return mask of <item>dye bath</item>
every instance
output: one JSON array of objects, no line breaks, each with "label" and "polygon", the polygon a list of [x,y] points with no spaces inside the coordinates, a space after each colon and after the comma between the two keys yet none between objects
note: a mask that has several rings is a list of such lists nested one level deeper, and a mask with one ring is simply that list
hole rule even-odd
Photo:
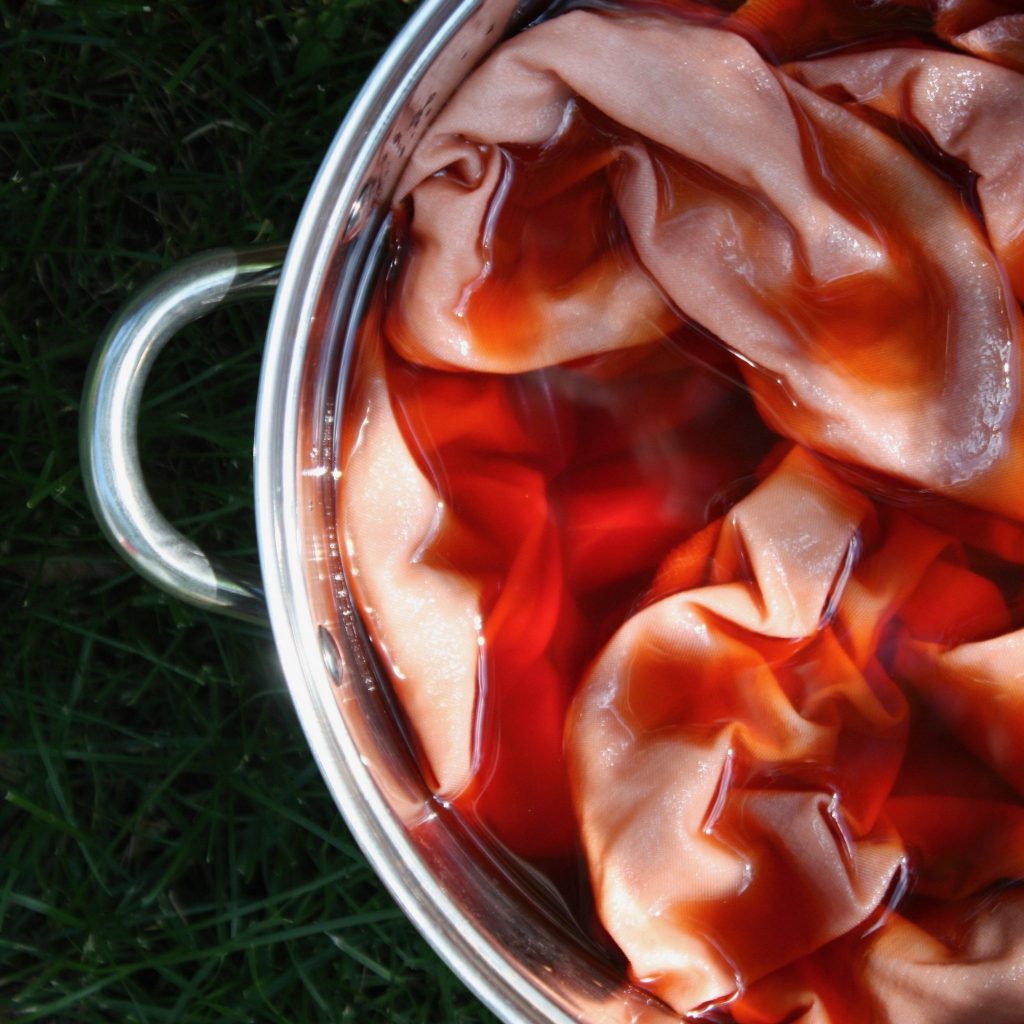
[{"label": "dye bath", "polygon": [[[478,831],[552,880],[575,916],[604,942],[607,929],[636,979],[679,1011],[734,1021],[962,1021],[955,992],[992,994],[1016,1021],[1019,881],[1024,877],[1024,762],[1018,753],[1024,720],[1024,509],[1020,498],[1018,252],[1024,221],[994,184],[1008,163],[928,114],[928,93],[976,71],[996,106],[1020,87],[1005,57],[1010,47],[977,30],[1008,15],[998,5],[751,2],[732,10],[686,3],[644,3],[565,15],[589,31],[597,18],[655,49],[665,20],[699,34],[691,55],[729,104],[741,100],[748,66],[754,91],[794,116],[790,151],[720,158],[711,132],[704,161],[651,134],[642,114],[621,124],[583,73],[570,66],[553,130],[527,144],[518,124],[479,140],[466,132],[426,140],[425,168],[394,211],[390,258],[360,338],[342,441],[342,538],[350,584],[403,707],[429,784]],[[540,42],[527,65],[544,73],[553,59]],[[799,175],[806,199],[790,196],[780,168]],[[475,237],[444,238],[471,223]]]}]

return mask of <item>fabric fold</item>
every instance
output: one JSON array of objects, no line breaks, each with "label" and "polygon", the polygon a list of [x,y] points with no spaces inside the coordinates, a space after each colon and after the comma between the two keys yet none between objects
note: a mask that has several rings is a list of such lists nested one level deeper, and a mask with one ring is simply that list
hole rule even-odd
[{"label": "fabric fold", "polygon": [[478,589],[468,577],[447,568],[425,564],[418,555],[439,529],[443,503],[410,454],[391,407],[383,374],[383,360],[378,346],[370,335],[364,336],[362,388],[349,399],[359,409],[357,437],[349,441],[344,474],[341,539],[349,564],[357,567],[348,581],[377,644],[399,698],[416,727],[417,736],[439,793],[452,798],[465,788],[473,777],[472,735],[477,703],[477,666],[480,614]]},{"label": "fabric fold", "polygon": [[[709,585],[662,598],[629,619],[595,663],[574,704],[566,734],[581,829],[603,922],[629,958],[633,974],[681,1011],[731,999],[749,985],[869,921],[879,911],[904,862],[905,850],[879,807],[898,770],[908,709],[897,687],[876,665],[853,663],[829,624],[830,607],[839,601],[868,504],[798,449],[724,519],[713,554]],[[785,912],[787,904],[801,907],[798,916]]]},{"label": "fabric fold", "polygon": [[353,590],[440,796],[505,849],[563,880],[586,868],[600,922],[625,956],[630,977],[682,1013],[751,1024],[963,1024],[981,1018],[1014,1024],[1024,995],[1024,744],[1024,423],[1020,304],[1024,285],[1024,20],[1002,0],[749,0],[740,4],[678,2],[671,9],[574,10],[531,27],[498,47],[453,96],[412,155],[395,197],[397,253],[364,334],[369,340],[349,398],[340,533]]},{"label": "fabric fold", "polygon": [[[427,364],[508,374],[648,342],[668,334],[681,319],[696,322],[735,355],[769,425],[799,443],[905,484],[926,488],[1019,520],[1024,514],[1024,414],[1021,410],[1020,315],[1001,262],[954,187],[893,136],[830,97],[826,70],[847,60],[865,78],[864,95],[900,73],[871,54],[802,63],[792,76],[768,63],[741,35],[689,20],[576,11],[542,24],[507,42],[454,96],[414,156],[398,188],[411,209],[410,248],[388,319],[388,338],[407,357]],[[1016,136],[1017,107],[1009,100],[987,104],[972,141],[954,124],[936,132],[936,143],[981,160],[998,253],[1009,256],[1021,232],[1021,210],[1010,186],[1019,164],[1002,135]],[[986,97],[1020,92],[1017,74],[970,57],[936,55],[929,74],[949,97],[968,73],[988,82]],[[540,197],[516,193],[517,171],[528,167],[550,184]],[[552,160],[559,146],[584,157],[574,176]],[[565,209],[586,211],[583,220],[566,219]],[[912,50],[904,62],[933,60]]]},{"label": "fabric fold", "polygon": [[[919,945],[924,962],[957,965],[974,993],[997,981],[1002,953],[975,963],[960,946],[939,953],[928,901],[937,901],[949,929],[962,908],[981,905],[1007,881],[1024,878],[1024,838],[1018,788],[1024,755],[1015,741],[1024,657],[1002,593],[970,568],[961,544],[895,510],[879,511],[806,452],[794,448],[733,511],[669,555],[655,581],[652,602],[628,619],[594,663],[573,704],[566,735],[580,825],[602,921],[627,955],[634,977],[683,1013],[728,1004],[737,1021],[897,1021],[911,998],[896,991],[904,981],[922,998],[913,1018],[943,1024],[959,1021],[960,999],[926,1001],[918,989],[931,974],[912,956],[904,963],[893,935],[905,934]],[[843,1001],[830,1005],[827,963],[839,945],[858,963]],[[1011,948],[1020,940],[1009,917],[998,926]],[[902,907],[909,892],[926,903]],[[966,909],[960,926],[974,928]]]}]

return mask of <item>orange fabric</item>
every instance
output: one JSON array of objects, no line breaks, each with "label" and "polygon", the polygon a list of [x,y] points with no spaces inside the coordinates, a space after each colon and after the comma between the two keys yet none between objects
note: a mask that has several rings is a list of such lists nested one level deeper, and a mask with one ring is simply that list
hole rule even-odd
[{"label": "orange fabric", "polygon": [[804,56],[823,50],[834,49],[837,44],[884,33],[920,30],[930,26],[931,18],[927,9],[929,0],[912,0],[900,3],[858,4],[843,0],[747,0],[737,8],[727,24],[736,31],[754,30],[753,38],[768,49],[776,60],[786,60],[796,55]]},{"label": "orange fabric", "polygon": [[720,379],[722,356],[706,353],[715,375],[694,363],[682,332],[678,349],[639,350],[521,376],[446,373],[383,355],[371,321],[350,395],[342,479],[342,547],[350,567],[350,583],[440,792],[517,854],[546,861],[578,859],[578,841],[562,750],[565,713],[585,665],[621,620],[665,554],[707,521],[709,503],[737,480],[753,473],[772,441],[743,392]]},{"label": "orange fabric", "polygon": [[976,898],[959,901],[929,912],[917,924],[895,913],[869,937],[860,949],[848,939],[839,940],[816,954],[758,983],[729,1007],[736,1024],[778,1024],[782,1021],[810,1024],[931,1024],[936,1022],[1018,1024],[1024,992],[1019,966],[1024,952],[1019,921],[1024,905],[1020,891],[1009,891],[997,901]]}]

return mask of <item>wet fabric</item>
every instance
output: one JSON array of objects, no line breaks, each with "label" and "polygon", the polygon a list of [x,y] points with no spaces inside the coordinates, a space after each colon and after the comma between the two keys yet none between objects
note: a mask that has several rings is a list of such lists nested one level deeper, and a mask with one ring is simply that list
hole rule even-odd
[{"label": "wet fabric", "polygon": [[435,790],[516,854],[540,863],[584,857],[600,922],[625,956],[631,977],[681,1013],[712,1011],[739,1024],[953,1024],[1019,1020],[1024,987],[1024,547],[1024,420],[1020,347],[1024,265],[1024,20],[999,0],[901,0],[880,4],[751,0],[732,12],[678,0],[672,13],[573,10],[502,44],[452,98],[411,158],[397,195],[401,242],[349,401],[340,533],[353,591],[411,725]]},{"label": "wet fabric", "polygon": [[[476,701],[479,606],[477,588],[463,574],[423,565],[417,554],[439,525],[439,497],[416,463],[403,438],[387,397],[379,347],[367,334],[364,352],[368,371],[349,401],[361,412],[354,439],[349,442],[341,507],[345,552],[358,552],[359,564],[350,569],[350,587],[388,665],[397,695],[415,726],[428,765],[439,793],[454,793],[466,785],[471,773],[473,722]],[[381,509],[387,509],[386,528],[382,528]]]},{"label": "wet fabric", "polygon": [[[664,595],[627,621],[597,660],[576,700],[568,733],[574,785],[603,921],[626,951],[636,977],[679,1009],[739,998],[736,1020],[789,1020],[806,995],[797,982],[761,981],[796,964],[795,978],[825,972],[832,944],[862,935],[869,949],[836,1010],[806,1019],[859,1022],[897,972],[906,985],[927,986],[925,962],[960,963],[969,943],[951,946],[931,915],[972,930],[971,913],[956,910],[993,901],[989,886],[1024,875],[1020,717],[1024,632],[1011,630],[1007,606],[997,587],[965,566],[963,546],[892,509],[876,510],[804,452],[791,452],[751,495],[667,559],[655,587]],[[955,997],[975,1007],[1000,968],[962,970]],[[887,963],[876,950],[897,947],[896,933],[912,936],[924,962]],[[760,991],[786,1002],[778,1016],[756,1016]],[[891,1020],[947,1020],[930,1000],[911,1017],[893,1014]],[[1019,938],[1010,916],[999,927],[1014,933],[993,946],[994,962]],[[926,900],[924,910],[900,905],[909,889]],[[935,738],[922,733],[941,731],[942,770],[934,764]],[[1005,980],[1018,1002],[1024,991]]]},{"label": "wet fabric", "polygon": [[[747,380],[771,426],[816,450],[1017,518],[1024,479],[1024,418],[1020,410],[1019,305],[983,231],[954,188],[878,125],[800,83],[811,78],[805,67],[794,77],[767,63],[743,37],[716,27],[679,20],[572,12],[512,39],[459,90],[414,155],[399,189],[412,200],[411,253],[405,265],[400,298],[389,319],[389,338],[406,357],[438,365],[511,373],[650,340],[665,329],[665,300],[718,337],[749,365]],[[503,146],[548,143],[584,101],[623,128],[596,169],[610,175],[610,197],[636,255],[625,267],[596,255],[569,281],[506,280],[495,297],[499,312],[474,316],[474,294],[490,291],[487,223],[503,182]],[[985,162],[1012,163],[1014,151],[1019,106],[985,104],[987,122],[976,129]],[[1014,200],[991,195],[984,207],[990,230],[1004,251],[1020,234]],[[945,127],[959,136],[972,125],[966,86],[952,97],[962,124]],[[1004,71],[966,57],[981,76]]]}]

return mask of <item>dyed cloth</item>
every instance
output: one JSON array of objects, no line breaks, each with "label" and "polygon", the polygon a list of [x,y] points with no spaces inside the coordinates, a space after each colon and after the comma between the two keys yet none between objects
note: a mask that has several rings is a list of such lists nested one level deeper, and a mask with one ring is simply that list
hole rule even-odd
[{"label": "dyed cloth", "polygon": [[499,47],[452,98],[413,155],[397,193],[403,227],[398,266],[363,333],[367,347],[352,396],[342,495],[343,543],[354,593],[386,663],[435,787],[516,853],[542,862],[584,852],[600,921],[625,955],[632,977],[684,1014],[717,1007],[740,1024],[1019,1022],[1024,999],[1024,641],[1024,420],[1020,341],[1024,267],[1024,17],[996,2],[811,3],[751,0],[732,14],[680,1],[668,13],[574,11],[533,27]]}]

